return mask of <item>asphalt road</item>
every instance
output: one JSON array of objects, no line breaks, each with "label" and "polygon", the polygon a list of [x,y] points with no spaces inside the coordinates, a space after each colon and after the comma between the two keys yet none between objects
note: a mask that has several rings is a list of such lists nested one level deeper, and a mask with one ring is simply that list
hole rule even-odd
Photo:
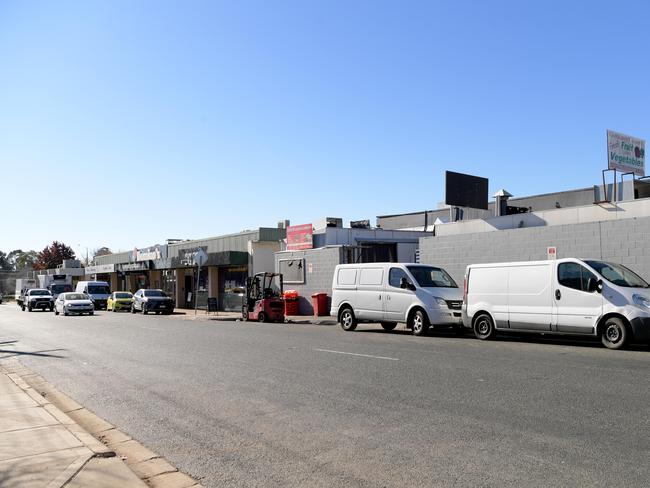
[{"label": "asphalt road", "polygon": [[22,312],[13,304],[0,305],[0,358],[15,357],[81,403],[210,487],[232,486],[257,487],[602,486],[648,486],[650,478],[650,350],[643,346],[624,351],[610,351],[593,342],[508,338],[490,342],[441,334],[418,338],[398,329],[390,334],[376,327],[362,326],[354,332],[343,332],[338,326],[288,325],[186,320],[174,317],[146,316],[100,312],[92,317],[55,317],[52,313]]}]

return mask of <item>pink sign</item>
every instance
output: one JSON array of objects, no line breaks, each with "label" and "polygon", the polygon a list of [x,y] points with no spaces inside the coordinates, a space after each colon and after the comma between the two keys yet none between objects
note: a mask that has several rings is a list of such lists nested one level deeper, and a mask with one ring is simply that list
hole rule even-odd
[{"label": "pink sign", "polygon": [[313,249],[313,229],[312,224],[302,224],[304,225],[288,226],[287,229],[287,250]]}]

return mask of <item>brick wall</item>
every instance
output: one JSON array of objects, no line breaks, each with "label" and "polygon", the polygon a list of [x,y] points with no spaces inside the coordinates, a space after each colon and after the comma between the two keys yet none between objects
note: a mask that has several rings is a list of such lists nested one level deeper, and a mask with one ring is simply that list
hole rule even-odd
[{"label": "brick wall", "polygon": [[461,286],[467,264],[478,263],[541,260],[547,259],[547,247],[557,246],[557,257],[595,258],[624,264],[646,280],[650,280],[650,217],[643,217],[587,223],[526,228],[456,235],[420,238],[420,262],[428,264],[437,265],[446,269]]},{"label": "brick wall", "polygon": [[[331,287],[335,266],[344,262],[344,248],[336,246],[302,251],[293,251],[279,252],[275,254],[275,269],[279,270],[278,261],[282,259],[305,259],[305,283],[301,284],[293,283],[285,283],[284,290],[294,289],[299,292],[300,299],[299,303],[300,307],[300,314],[305,315],[312,315],[314,312],[311,302],[311,294],[322,292],[326,292],[331,300],[332,289]],[[328,311],[329,309],[329,299],[328,301]]]}]

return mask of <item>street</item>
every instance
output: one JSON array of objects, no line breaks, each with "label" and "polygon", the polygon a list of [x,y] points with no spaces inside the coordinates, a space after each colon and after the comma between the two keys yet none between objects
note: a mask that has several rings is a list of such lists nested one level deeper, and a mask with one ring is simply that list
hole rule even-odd
[{"label": "street", "polygon": [[609,351],[595,341],[513,337],[484,341],[442,333],[416,338],[401,327],[389,333],[374,325],[362,325],[353,333],[332,325],[264,324],[97,312],[95,316],[65,317],[46,312],[21,312],[14,303],[0,305],[0,359],[15,357],[64,392],[208,487],[236,486],[255,487],[600,486],[647,486],[650,478],[650,348],[637,345],[623,351]]}]

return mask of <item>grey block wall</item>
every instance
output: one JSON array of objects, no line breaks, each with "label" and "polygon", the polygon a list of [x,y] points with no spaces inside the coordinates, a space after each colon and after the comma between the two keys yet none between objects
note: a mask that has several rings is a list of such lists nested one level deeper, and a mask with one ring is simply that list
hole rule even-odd
[{"label": "grey block wall", "polygon": [[540,260],[547,260],[547,247],[557,246],[557,257],[595,258],[624,264],[645,279],[650,281],[650,217],[645,217],[557,226],[551,226],[515,229],[460,235],[420,238],[420,262],[444,267],[462,287],[466,265],[476,263]]},{"label": "grey block wall", "polygon": [[[312,315],[314,312],[311,301],[311,295],[316,293],[325,292],[331,299],[332,289],[332,279],[336,265],[344,263],[345,256],[343,247],[337,246],[301,251],[288,251],[275,253],[275,266],[276,272],[279,268],[278,261],[282,259],[305,259],[305,283],[301,284],[293,283],[286,283],[284,287],[287,290],[294,289],[298,291],[300,298],[299,302],[301,315]],[[328,311],[330,304],[328,299]]]}]

